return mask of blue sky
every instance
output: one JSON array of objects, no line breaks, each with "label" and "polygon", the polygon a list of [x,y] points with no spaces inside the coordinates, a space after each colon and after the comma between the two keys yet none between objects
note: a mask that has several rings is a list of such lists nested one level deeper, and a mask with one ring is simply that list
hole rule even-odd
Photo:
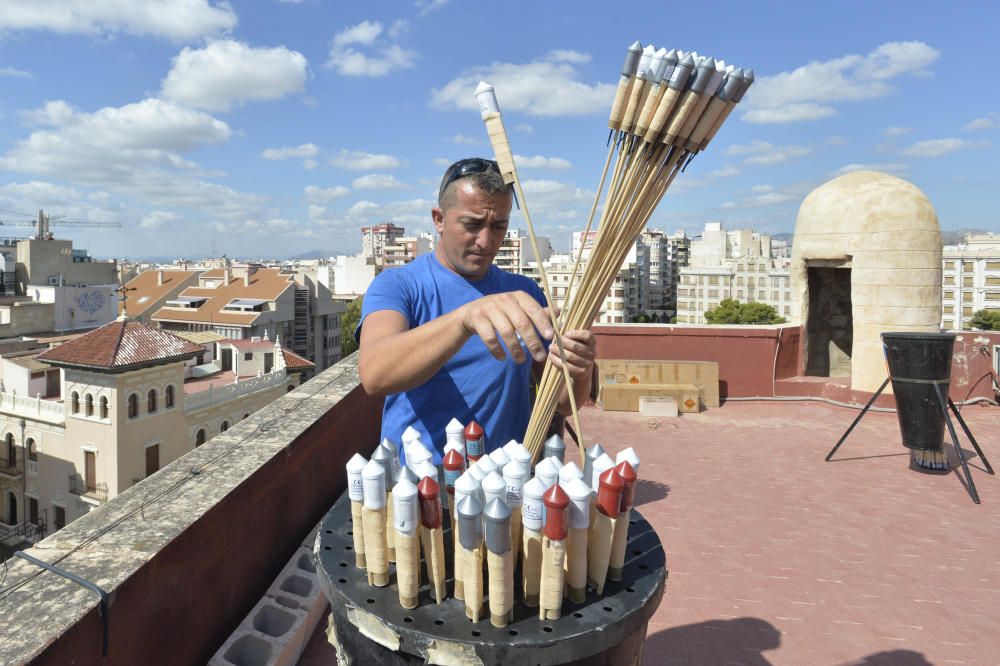
[{"label": "blue sky", "polygon": [[[430,210],[444,164],[464,156],[492,156],[471,92],[481,77],[495,84],[535,226],[561,249],[584,223],[604,161],[607,114],[626,46],[633,41],[700,52],[756,71],[757,82],[712,143],[676,182],[654,215],[651,226],[695,233],[709,220],[770,232],[792,231],[798,205],[809,190],[845,171],[869,167],[899,175],[920,186],[936,206],[943,229],[973,227],[998,231],[1000,90],[997,86],[999,9],[995,3],[918,6],[913,3],[720,3],[707,15],[703,3],[650,3],[640,8],[595,2],[510,2],[494,5],[456,0],[356,3],[326,0],[222,2],[211,0],[2,0],[0,21],[0,221],[19,221],[40,208],[69,220],[121,222],[122,229],[55,229],[100,256],[207,256],[213,251],[239,257],[282,257],[312,250],[358,252],[361,225],[391,219],[413,231],[431,231]],[[30,230],[11,226],[0,235],[19,235]]]}]

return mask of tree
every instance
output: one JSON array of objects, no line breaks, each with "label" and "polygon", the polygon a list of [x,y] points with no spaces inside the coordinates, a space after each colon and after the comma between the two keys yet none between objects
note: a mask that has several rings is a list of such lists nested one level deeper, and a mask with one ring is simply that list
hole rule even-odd
[{"label": "tree", "polygon": [[974,312],[970,323],[973,328],[986,331],[1000,331],[1000,310],[992,310],[985,309]]},{"label": "tree", "polygon": [[357,350],[358,345],[354,337],[354,331],[360,319],[363,296],[356,299],[347,305],[346,310],[340,317],[341,356],[345,357]]},{"label": "tree", "polygon": [[718,306],[705,312],[705,319],[709,324],[754,325],[785,323],[785,319],[778,316],[775,310],[772,306],[757,302],[751,302],[743,304],[734,299],[724,299]]}]

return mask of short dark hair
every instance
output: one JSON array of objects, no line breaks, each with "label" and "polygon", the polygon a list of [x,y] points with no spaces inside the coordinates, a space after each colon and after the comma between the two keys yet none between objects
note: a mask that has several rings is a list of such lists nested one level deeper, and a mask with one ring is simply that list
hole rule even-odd
[{"label": "short dark hair", "polygon": [[[446,171],[443,177],[438,199],[438,207],[445,211],[453,204],[455,185],[460,182],[470,181],[473,186],[487,196],[493,196],[510,191],[510,187],[503,179],[495,162],[478,158],[467,158],[454,163]],[[480,171],[475,171],[466,175],[455,175],[455,171],[470,163],[475,166],[484,165]]]}]

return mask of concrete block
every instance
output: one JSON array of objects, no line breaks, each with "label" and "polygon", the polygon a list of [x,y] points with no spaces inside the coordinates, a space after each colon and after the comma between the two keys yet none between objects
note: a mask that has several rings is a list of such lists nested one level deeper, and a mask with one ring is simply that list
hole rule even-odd
[{"label": "concrete block", "polygon": [[283,604],[296,603],[307,615],[305,620],[310,636],[328,606],[328,601],[322,592],[316,572],[315,562],[312,546],[298,548],[281,574],[267,592],[267,596],[273,597],[276,602]]},{"label": "concrete block", "polygon": [[656,397],[644,396],[639,398],[639,413],[645,416],[654,417],[676,418],[678,415],[678,406],[676,398],[672,397]]}]

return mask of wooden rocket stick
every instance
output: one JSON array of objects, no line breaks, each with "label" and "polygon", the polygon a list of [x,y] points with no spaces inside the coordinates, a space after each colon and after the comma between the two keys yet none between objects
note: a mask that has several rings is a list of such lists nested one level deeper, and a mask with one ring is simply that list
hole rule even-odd
[{"label": "wooden rocket stick", "polygon": [[523,601],[529,607],[536,607],[539,603],[540,580],[542,559],[541,543],[543,520],[543,496],[547,488],[541,479],[534,477],[524,485],[523,491],[524,495],[522,510],[522,553]]},{"label": "wooden rocket stick", "polygon": [[396,569],[396,578],[399,601],[403,608],[412,609],[417,607],[420,578],[420,547],[417,488],[407,477],[403,476],[393,489],[394,514],[393,529],[396,533],[397,556]]},{"label": "wooden rocket stick", "polygon": [[644,137],[645,141],[652,143],[658,140],[684,94],[691,73],[695,65],[693,57],[688,54],[679,60],[668,81],[664,92],[650,121],[649,127]]},{"label": "wooden rocket stick", "polygon": [[570,499],[568,523],[569,527],[566,542],[565,576],[566,578],[565,589],[567,597],[575,603],[583,603],[586,598],[587,568],[587,551],[591,493],[590,487],[580,478],[574,478],[566,486],[566,492]]},{"label": "wooden rocket stick", "polygon": [[494,497],[487,505],[483,513],[489,583],[489,606],[491,623],[497,627],[504,627],[512,621],[514,568],[511,543],[511,510],[503,500]]},{"label": "wooden rocket stick", "polygon": [[351,503],[353,548],[355,553],[356,567],[364,569],[366,566],[363,521],[363,501],[364,497],[362,472],[367,460],[357,453],[347,462],[348,492]]},{"label": "wooden rocket stick", "polygon": [[[484,123],[492,145],[501,174],[505,182],[513,185],[520,202],[532,248],[536,257],[541,258],[541,254],[531,218],[514,162],[513,157],[493,88],[481,81],[476,91],[476,96]],[[555,319],[553,315],[553,336],[561,363],[561,368],[565,383],[577,436],[582,446],[583,434],[568,364],[565,358],[565,353],[561,333],[554,324]],[[554,301],[543,263],[539,258],[538,266],[543,292],[550,309],[554,314]]]},{"label": "wooden rocket stick", "polygon": [[466,616],[474,622],[479,622],[483,604],[483,558],[481,550],[483,543],[482,504],[475,495],[461,499],[457,506],[460,547],[463,551],[461,556],[464,560],[464,585]]},{"label": "wooden rocket stick", "polygon": [[627,52],[616,93],[612,106],[609,121],[609,127],[613,130],[620,129],[621,123],[630,94],[631,88],[635,82],[638,63],[642,53],[642,45],[637,41],[630,46]]},{"label": "wooden rocket stick", "polygon": [[362,512],[362,520],[366,553],[367,573],[369,584],[381,587],[388,585],[389,581],[386,534],[386,507],[385,474],[383,466],[374,460],[369,460],[363,471],[364,495],[364,506]]},{"label": "wooden rocket stick", "polygon": [[648,67],[655,50],[651,45],[647,45],[644,49],[638,64],[636,77],[630,89],[627,103],[620,124],[620,129],[625,132],[631,132],[636,120],[636,116],[641,110],[641,105],[650,84],[648,80]]},{"label": "wooden rocket stick", "polygon": [[446,596],[446,583],[445,554],[443,536],[443,520],[439,486],[435,479],[426,475],[418,485],[421,531],[425,560],[430,588],[437,604],[442,603]]},{"label": "wooden rocket stick", "polygon": [[620,582],[623,578],[624,563],[627,547],[630,517],[634,494],[634,488],[637,476],[631,464],[627,461],[623,461],[614,469],[623,482],[623,488],[618,519],[615,524],[612,541],[608,573],[608,579],[615,582]]},{"label": "wooden rocket stick", "polygon": [[543,500],[546,509],[542,545],[542,563],[540,581],[539,618],[543,620],[554,620],[560,618],[564,589],[567,527],[568,520],[567,513],[569,499],[565,491],[556,483],[545,494]]},{"label": "wooden rocket stick", "polygon": [[677,109],[669,123],[662,142],[669,144],[678,136],[686,136],[685,131],[688,123],[695,123],[709,101],[711,93],[705,90],[715,71],[715,61],[711,58],[705,58],[696,63],[695,74],[688,89],[680,101]]},{"label": "wooden rocket stick", "polygon": [[596,517],[589,537],[588,550],[588,584],[595,589],[598,594],[602,594],[607,576],[614,530],[620,508],[623,481],[612,468],[605,471],[600,478],[600,487],[598,495]]},{"label": "wooden rocket stick", "polygon": [[737,76],[742,79],[742,84],[733,94],[729,99],[725,108],[713,124],[702,141],[699,146],[699,150],[704,150],[713,139],[717,132],[754,81],[754,73],[752,69],[740,69],[736,70]]}]

